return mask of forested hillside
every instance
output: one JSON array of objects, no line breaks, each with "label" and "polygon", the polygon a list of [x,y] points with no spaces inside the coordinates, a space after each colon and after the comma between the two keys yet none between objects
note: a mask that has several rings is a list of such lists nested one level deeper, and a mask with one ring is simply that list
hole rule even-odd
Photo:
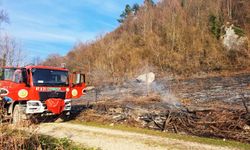
[{"label": "forested hillside", "polygon": [[[115,31],[102,36],[94,41],[89,43],[79,43],[64,58],[54,55],[50,57],[43,63],[49,65],[58,65],[62,62],[66,62],[67,66],[72,70],[84,70],[92,80],[99,80],[108,79],[115,80],[121,78],[128,78],[134,75],[147,66],[155,71],[165,74],[183,75],[188,76],[200,73],[218,72],[227,70],[232,71],[242,70],[248,68],[250,61],[249,57],[250,55],[248,43],[250,32],[250,0],[163,0],[155,4],[153,1],[145,0],[144,4],[140,6],[136,4],[132,6],[127,5],[124,11],[119,19],[120,25]],[[233,30],[226,30],[231,28]]]}]

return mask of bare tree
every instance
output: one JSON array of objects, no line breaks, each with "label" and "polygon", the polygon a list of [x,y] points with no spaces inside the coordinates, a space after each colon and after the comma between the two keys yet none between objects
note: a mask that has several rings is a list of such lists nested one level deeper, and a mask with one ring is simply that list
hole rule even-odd
[{"label": "bare tree", "polygon": [[[0,10],[0,35],[1,37],[1,32],[2,28],[1,27],[2,23],[5,23],[3,22],[8,23],[9,22],[9,18],[7,12],[4,10]],[[0,53],[0,66],[5,66],[6,64],[6,57],[7,57],[3,49],[2,48],[1,46]],[[1,41],[3,40],[1,39],[0,39]]]},{"label": "bare tree", "polygon": [[19,45],[15,39],[11,37],[7,34],[6,34],[0,37],[0,58],[1,62],[0,64],[3,66],[7,66],[5,65],[12,66],[19,66],[22,62],[23,60],[22,51]]},{"label": "bare tree", "polygon": [[1,28],[3,23],[8,23],[10,22],[8,14],[4,9],[0,10],[0,66],[7,66],[5,65],[12,66],[18,66],[22,63],[24,59],[22,50],[21,49],[20,44],[13,38],[6,33],[2,33],[2,28]]},{"label": "bare tree", "polygon": [[228,12],[228,16],[231,21],[232,17],[232,0],[227,0],[227,6]]},{"label": "bare tree", "polygon": [[51,54],[47,57],[45,61],[40,64],[48,66],[60,67],[63,62],[64,64],[64,58],[58,54],[56,52],[55,54]]}]

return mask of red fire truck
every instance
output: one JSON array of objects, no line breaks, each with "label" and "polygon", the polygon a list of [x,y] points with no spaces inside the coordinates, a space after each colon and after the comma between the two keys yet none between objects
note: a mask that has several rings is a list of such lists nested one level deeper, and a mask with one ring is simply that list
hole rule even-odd
[{"label": "red fire truck", "polygon": [[63,113],[65,114],[70,113],[71,107],[71,100],[79,98],[84,95],[85,83],[85,78],[84,74],[76,73],[70,74],[68,70],[64,68],[51,67],[45,66],[27,66],[25,67],[4,67],[0,68],[0,101],[3,105],[1,112],[3,113],[2,116],[12,118],[13,123],[17,123],[24,119],[33,114],[42,114],[40,115],[53,114],[58,115]]}]

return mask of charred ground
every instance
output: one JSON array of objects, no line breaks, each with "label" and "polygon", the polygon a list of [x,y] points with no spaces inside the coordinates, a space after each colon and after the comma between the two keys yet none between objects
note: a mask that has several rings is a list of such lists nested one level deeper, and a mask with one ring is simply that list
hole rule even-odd
[{"label": "charred ground", "polygon": [[144,85],[135,81],[131,81],[127,82],[122,85],[112,85],[96,88],[96,92],[89,92],[85,98],[75,102],[75,120],[82,122],[95,122],[112,125],[120,124],[130,126],[177,133],[207,137],[212,137],[235,140],[243,142],[250,143],[250,121],[249,106],[250,104],[249,73],[245,73],[237,75],[225,77],[216,77],[176,80],[159,79],[152,84],[149,92],[147,92]]}]

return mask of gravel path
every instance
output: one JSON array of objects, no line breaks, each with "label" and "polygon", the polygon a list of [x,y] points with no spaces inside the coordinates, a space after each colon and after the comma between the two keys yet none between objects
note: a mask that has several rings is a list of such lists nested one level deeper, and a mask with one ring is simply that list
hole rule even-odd
[{"label": "gravel path", "polygon": [[136,133],[110,129],[95,127],[82,125],[67,123],[48,123],[39,125],[38,132],[42,134],[49,135],[57,138],[61,138],[66,137],[74,141],[74,142],[83,144],[87,146],[92,147],[99,148],[103,150],[156,150],[177,149],[183,149],[201,150],[199,149],[206,150],[225,150],[230,149],[225,147],[219,147],[191,142],[189,142],[167,138]]}]

